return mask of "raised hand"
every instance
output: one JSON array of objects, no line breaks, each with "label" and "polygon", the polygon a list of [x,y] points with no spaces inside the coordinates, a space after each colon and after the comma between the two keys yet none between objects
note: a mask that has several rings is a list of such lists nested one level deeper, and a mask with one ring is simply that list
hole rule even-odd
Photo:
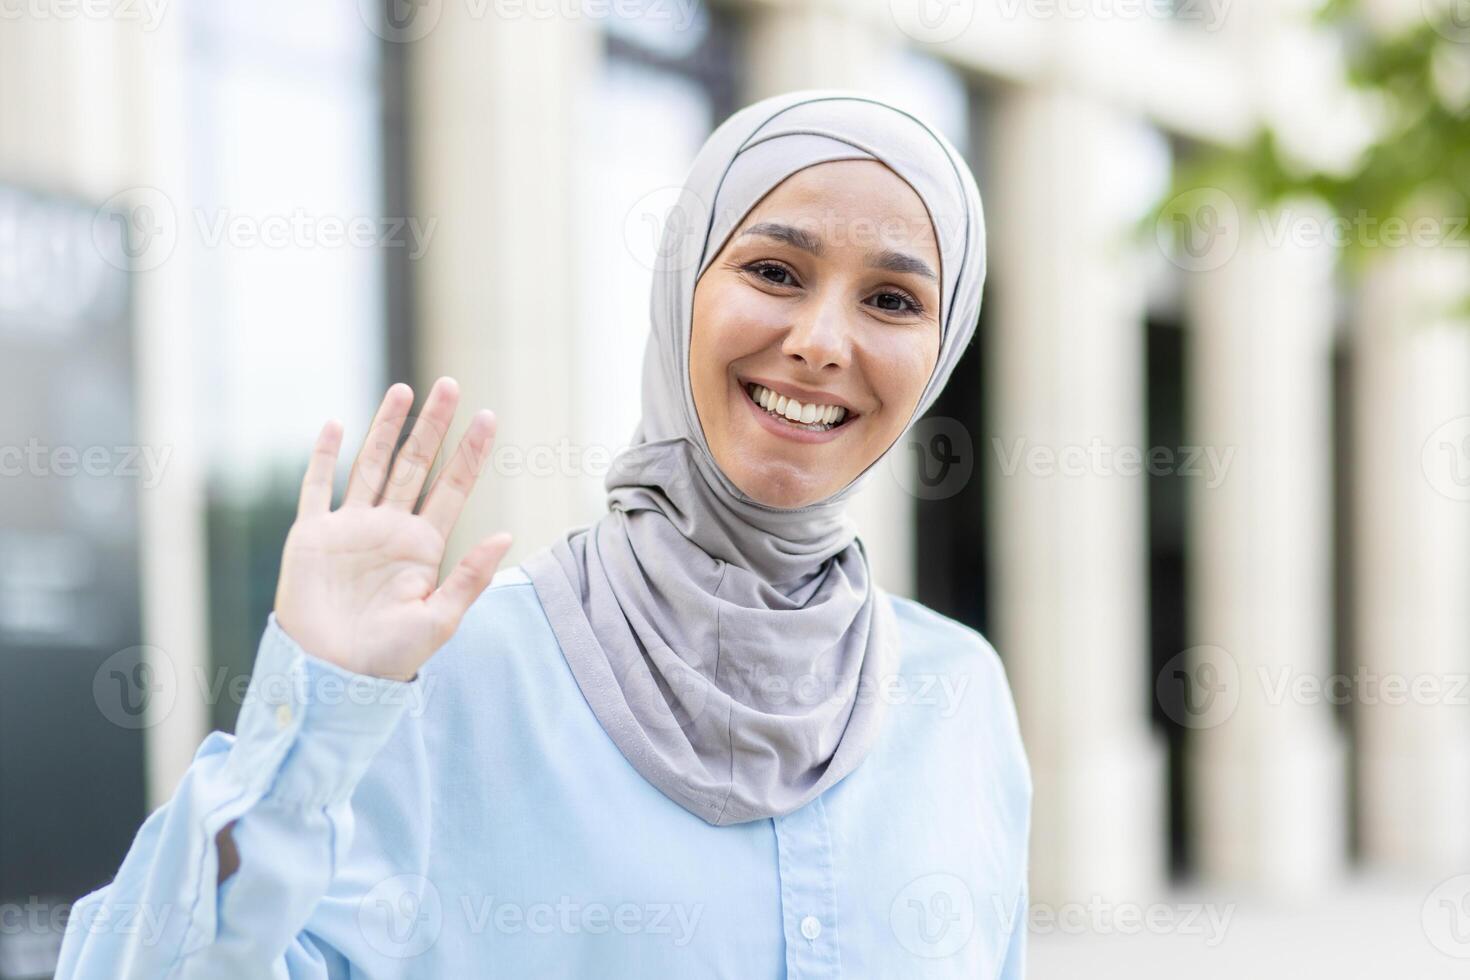
[{"label": "raised hand", "polygon": [[495,415],[486,409],[475,414],[455,453],[441,471],[418,513],[413,510],[456,411],[458,385],[450,377],[437,380],[397,459],[392,453],[414,397],[409,386],[399,383],[388,389],[353,468],[341,507],[331,510],[333,475],[342,438],[342,425],[329,420],[320,431],[301,489],[297,517],[287,537],[275,603],[276,621],[306,652],[358,673],[407,681],[455,631],[463,615],[488,584],[511,544],[511,534],[501,531],[477,543],[440,584],[439,571],[447,540],[488,456],[495,430]]}]

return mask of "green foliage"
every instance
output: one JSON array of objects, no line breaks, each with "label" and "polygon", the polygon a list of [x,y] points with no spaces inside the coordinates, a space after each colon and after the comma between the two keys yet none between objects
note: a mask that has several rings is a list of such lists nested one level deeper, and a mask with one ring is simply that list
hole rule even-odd
[{"label": "green foliage", "polygon": [[[1329,0],[1317,15],[1320,28],[1336,32],[1342,40],[1347,68],[1346,82],[1382,110],[1381,130],[1346,174],[1307,169],[1282,154],[1276,133],[1264,126],[1244,146],[1206,149],[1179,167],[1169,197],[1200,187],[1229,187],[1264,207],[1301,194],[1322,199],[1341,220],[1382,222],[1433,201],[1451,245],[1464,247],[1470,244],[1460,222],[1470,211],[1470,25],[1426,18],[1390,36],[1368,29],[1359,0]],[[1355,240],[1348,256],[1357,264],[1368,250]]]}]

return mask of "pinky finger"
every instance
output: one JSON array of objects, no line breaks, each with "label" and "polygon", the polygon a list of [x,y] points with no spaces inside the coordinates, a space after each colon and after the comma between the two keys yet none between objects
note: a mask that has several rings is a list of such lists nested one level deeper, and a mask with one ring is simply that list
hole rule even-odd
[{"label": "pinky finger", "polygon": [[429,597],[427,601],[436,621],[441,624],[446,635],[453,633],[465,613],[488,585],[512,543],[512,535],[502,531],[482,540],[465,555],[439,587]]},{"label": "pinky finger", "polygon": [[325,423],[318,436],[303,480],[298,505],[297,518],[330,511],[336,463],[344,429],[338,420],[333,419]]}]

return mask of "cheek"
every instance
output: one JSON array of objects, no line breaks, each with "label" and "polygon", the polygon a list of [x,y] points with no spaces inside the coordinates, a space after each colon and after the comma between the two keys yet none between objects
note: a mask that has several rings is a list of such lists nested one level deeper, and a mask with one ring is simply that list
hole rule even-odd
[{"label": "cheek", "polygon": [[750,353],[753,341],[761,331],[752,327],[751,304],[740,295],[751,291],[731,289],[729,285],[717,279],[701,281],[695,293],[690,352],[690,375],[696,410],[707,441],[717,453],[724,446],[732,408],[728,380],[730,364]]},{"label": "cheek", "polygon": [[937,334],[905,333],[897,331],[878,332],[865,348],[867,375],[892,425],[905,425],[919,400],[936,364],[938,351]]},{"label": "cheek", "polygon": [[695,326],[691,345],[692,371],[711,377],[724,374],[730,363],[762,350],[776,342],[787,323],[788,315],[776,299],[737,283],[713,283],[697,295],[694,307]]}]

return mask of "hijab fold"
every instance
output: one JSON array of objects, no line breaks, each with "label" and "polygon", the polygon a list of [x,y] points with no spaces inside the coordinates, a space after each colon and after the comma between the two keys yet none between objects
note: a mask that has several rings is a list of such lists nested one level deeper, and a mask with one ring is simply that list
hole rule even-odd
[{"label": "hijab fold", "polygon": [[834,160],[873,159],[887,166],[914,188],[928,210],[940,248],[941,342],[938,360],[908,425],[930,408],[975,330],[985,272],[983,213],[973,175],[949,141],[911,114],[867,94],[840,90],[804,90],[764,99],[732,115],[705,141],[665,222],[654,274],[642,383],[642,416],[630,446],[617,456],[605,481],[609,510],[596,524],[575,528],[523,563],[580,689],[607,734],[640,774],[675,802],[715,826],[779,816],[797,809],[853,771],[878,738],[883,715],[882,683],[897,672],[897,633],[892,611],[872,577],[868,556],[845,512],[846,502],[883,459],[874,462],[843,489],[814,505],[788,509],[763,505],[742,493],[716,465],[697,420],[689,370],[694,284],[752,208],[782,181],[801,169]]}]

